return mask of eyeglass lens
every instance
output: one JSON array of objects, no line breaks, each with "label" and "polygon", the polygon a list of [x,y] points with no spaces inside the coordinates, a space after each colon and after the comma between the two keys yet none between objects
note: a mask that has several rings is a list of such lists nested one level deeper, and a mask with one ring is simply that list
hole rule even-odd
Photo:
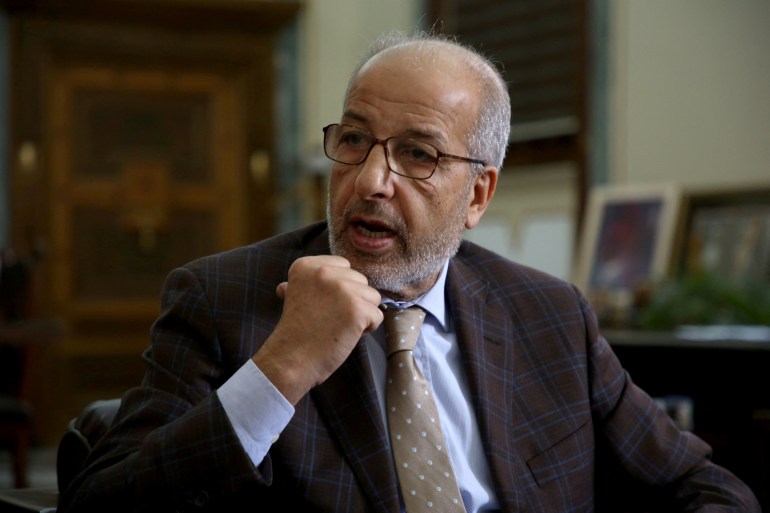
[{"label": "eyeglass lens", "polygon": [[366,131],[353,127],[344,125],[329,125],[325,132],[324,148],[327,156],[333,160],[345,164],[356,165],[362,163],[367,157],[374,145],[379,143],[385,145],[388,162],[391,171],[404,176],[416,178],[427,178],[431,176],[436,167],[439,153],[437,149],[429,144],[409,138],[392,137],[382,141],[378,140]]}]

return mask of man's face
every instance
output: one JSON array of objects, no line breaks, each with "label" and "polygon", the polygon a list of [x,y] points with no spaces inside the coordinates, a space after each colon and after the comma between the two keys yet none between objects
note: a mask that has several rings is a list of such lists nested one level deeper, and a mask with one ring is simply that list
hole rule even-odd
[{"label": "man's face", "polygon": [[[427,291],[434,282],[443,263],[457,251],[465,228],[475,226],[484,208],[478,208],[479,195],[487,197],[478,182],[489,185],[491,179],[476,176],[468,163],[443,158],[429,180],[416,180],[390,173],[382,145],[374,145],[366,161],[358,165],[333,164],[327,209],[332,253],[348,258],[353,268],[367,276],[370,285],[396,298],[413,298]],[[349,92],[341,122],[365,129],[380,140],[396,135],[428,142],[443,152],[467,156],[466,139],[478,111],[478,88],[454,66],[440,59],[418,65],[412,56],[404,58],[402,50],[389,52],[373,59],[359,73]],[[496,175],[491,180],[492,191]]]}]

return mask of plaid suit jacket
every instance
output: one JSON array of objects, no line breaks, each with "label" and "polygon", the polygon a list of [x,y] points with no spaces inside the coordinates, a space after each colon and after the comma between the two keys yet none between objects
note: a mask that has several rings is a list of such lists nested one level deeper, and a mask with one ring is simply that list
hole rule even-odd
[{"label": "plaid suit jacket", "polygon": [[[115,425],[96,447],[85,470],[61,497],[61,511],[170,511],[193,510],[271,512],[399,512],[396,478],[363,343],[359,344],[341,368],[297,404],[295,416],[257,469],[246,456],[214,391],[258,349],[279,320],[282,305],[274,293],[296,257],[329,253],[325,222],[305,229],[193,262],[171,273],[164,287],[161,314],[152,329],[151,346],[146,353],[147,371],[142,385],[125,393]],[[711,501],[724,507],[708,511],[760,511],[751,492],[729,472],[710,463],[708,446],[692,435],[679,432],[648,396],[633,384],[598,331],[594,315],[579,292],[567,283],[511,262],[465,241],[449,266],[447,292],[484,445],[503,512],[558,512],[623,511],[651,504],[654,511],[693,511]],[[324,308],[323,302],[307,308]]]}]

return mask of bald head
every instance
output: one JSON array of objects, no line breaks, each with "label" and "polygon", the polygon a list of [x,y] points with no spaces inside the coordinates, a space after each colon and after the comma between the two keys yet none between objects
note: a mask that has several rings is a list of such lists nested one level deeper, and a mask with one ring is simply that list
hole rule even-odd
[{"label": "bald head", "polygon": [[511,111],[510,100],[505,83],[493,64],[486,58],[472,49],[444,36],[423,33],[412,35],[406,35],[402,33],[392,33],[381,37],[372,44],[351,77],[348,87],[348,93],[358,74],[366,68],[376,65],[380,59],[398,59],[400,65],[411,71],[423,69],[429,70],[433,73],[444,73],[447,80],[456,80],[460,78],[474,82],[478,87],[478,112],[476,121],[467,135],[468,150],[488,162],[498,169],[501,169],[509,136]]}]

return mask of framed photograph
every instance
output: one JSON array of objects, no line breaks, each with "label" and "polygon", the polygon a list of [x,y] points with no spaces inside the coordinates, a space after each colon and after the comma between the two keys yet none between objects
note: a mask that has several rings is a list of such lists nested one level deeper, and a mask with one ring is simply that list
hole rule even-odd
[{"label": "framed photograph", "polygon": [[681,191],[675,185],[636,185],[632,186],[607,186],[593,189],[590,194],[577,262],[574,280],[599,310],[603,306],[620,311],[631,307],[636,295],[667,275],[670,269],[681,204]]},{"label": "framed photograph", "polygon": [[699,191],[688,191],[684,197],[681,232],[677,240],[674,257],[677,274],[682,275],[711,274],[735,283],[764,283],[770,285],[770,182],[740,188]]}]

